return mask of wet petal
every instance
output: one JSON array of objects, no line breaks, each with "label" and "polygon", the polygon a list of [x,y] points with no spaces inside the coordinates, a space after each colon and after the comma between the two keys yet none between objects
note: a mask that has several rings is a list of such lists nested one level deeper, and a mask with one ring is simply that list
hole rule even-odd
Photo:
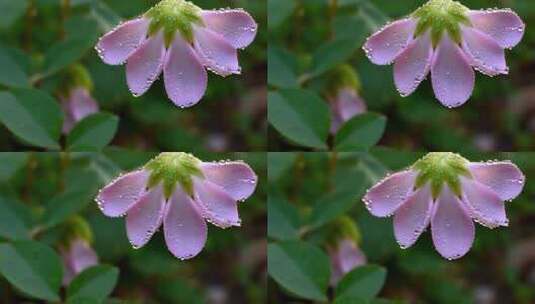
[{"label": "wet petal", "polygon": [[472,179],[465,178],[461,178],[463,193],[463,200],[474,219],[481,224],[490,228],[494,228],[500,226],[508,226],[508,220],[506,215],[504,203],[496,193],[488,187]]},{"label": "wet petal", "polygon": [[101,58],[106,64],[115,65],[123,64],[128,58],[143,42],[145,38],[149,24],[149,20],[144,18],[139,18],[122,23],[113,30],[104,35],[99,41],[96,47],[98,53]]},{"label": "wet petal", "polygon": [[470,163],[468,167],[473,177],[479,182],[487,186],[496,192],[500,199],[506,201],[516,198],[522,191],[525,182],[525,178],[523,174],[517,166],[507,161],[501,162],[492,162]]},{"label": "wet petal", "polygon": [[190,45],[185,42],[179,35],[176,35],[173,43],[167,53],[164,69],[164,76],[166,92],[170,99],[179,107],[190,107],[198,103],[205,93],[207,85],[207,72],[200,62],[199,59]]},{"label": "wet petal", "polygon": [[164,233],[167,246],[171,253],[180,259],[187,259],[192,258],[198,254],[203,248],[206,242],[207,236],[207,227],[205,221],[201,216],[200,213],[195,206],[193,201],[184,193],[182,189],[176,189],[170,200],[167,204],[164,220]]},{"label": "wet petal", "polygon": [[493,39],[489,36],[475,29],[468,27],[463,27],[463,44],[462,42],[463,49],[475,68],[486,75],[493,76],[500,74],[508,74],[508,69],[505,58],[505,53],[502,47]]},{"label": "wet petal", "polygon": [[432,215],[433,201],[429,185],[425,185],[425,186],[415,191],[403,205],[395,212],[394,219],[394,233],[397,241],[401,248],[407,248],[413,245],[429,224]]},{"label": "wet petal", "polygon": [[416,25],[415,19],[407,18],[390,23],[380,30],[368,38],[363,48],[367,56],[373,64],[383,65],[387,65],[393,62],[396,58],[407,46],[412,39]]},{"label": "wet petal", "polygon": [[115,217],[123,216],[139,199],[145,191],[145,189],[149,175],[149,173],[143,170],[133,171],[119,177],[103,188],[99,193],[96,199],[99,207],[106,216]]},{"label": "wet petal", "polygon": [[249,165],[243,162],[236,161],[234,162],[205,162],[201,164],[201,169],[206,179],[224,189],[234,200],[241,201],[247,199],[254,191],[256,187],[258,179],[256,175]]},{"label": "wet petal", "polygon": [[196,179],[194,182],[195,201],[199,204],[199,210],[201,210],[204,218],[210,222],[222,228],[226,228],[232,226],[241,226],[241,221],[239,217],[237,202],[220,187],[213,183],[207,180]]},{"label": "wet petal", "polygon": [[427,33],[412,41],[404,51],[396,58],[394,66],[394,77],[396,88],[402,96],[407,96],[413,93],[424,79],[427,77],[431,64],[433,53],[433,49],[429,33]]},{"label": "wet petal", "polygon": [[158,230],[161,225],[163,218],[165,206],[165,199],[163,193],[162,186],[159,185],[144,194],[135,205],[129,209],[126,218],[127,236],[132,246],[136,249],[145,245],[150,239],[154,233]]},{"label": "wet petal", "polygon": [[435,95],[440,102],[445,106],[450,108],[460,106],[468,100],[473,92],[475,80],[475,74],[462,50],[445,34],[437,47],[431,67],[432,83]]},{"label": "wet petal", "polygon": [[246,11],[239,9],[229,9],[225,10],[207,10],[202,12],[202,18],[205,24],[208,28],[222,36],[229,44],[238,49],[247,47],[255,38],[257,31],[257,25],[253,18]]},{"label": "wet petal", "polygon": [[128,58],[126,68],[127,83],[130,90],[134,96],[139,96],[145,93],[149,89],[152,84],[158,77],[162,71],[163,65],[165,58],[166,51],[163,38],[163,34],[160,31],[158,34],[149,38]]},{"label": "wet petal", "polygon": [[399,206],[405,202],[413,190],[416,173],[407,169],[406,171],[399,172],[388,176],[371,188],[366,194],[363,199],[368,209],[372,215],[380,217],[386,217],[392,215],[399,207]]},{"label": "wet petal", "polygon": [[97,102],[92,98],[87,89],[83,88],[78,88],[73,90],[70,97],[69,104],[73,119],[77,122],[90,115],[95,113],[99,111],[99,107]]},{"label": "wet petal", "polygon": [[473,26],[491,36],[503,48],[511,48],[517,45],[522,39],[525,29],[525,25],[519,16],[513,11],[507,9],[491,10],[470,11],[469,18]]},{"label": "wet petal", "polygon": [[432,239],[436,249],[445,259],[457,259],[465,255],[470,249],[473,243],[475,234],[475,229],[474,224],[467,212],[463,207],[461,202],[452,192],[448,186],[444,186],[436,204],[434,214],[431,220]]},{"label": "wet petal", "polygon": [[194,46],[197,53],[207,68],[221,76],[227,76],[233,74],[241,74],[241,69],[239,65],[237,49],[218,34],[208,29],[200,27],[196,27],[194,30]]}]

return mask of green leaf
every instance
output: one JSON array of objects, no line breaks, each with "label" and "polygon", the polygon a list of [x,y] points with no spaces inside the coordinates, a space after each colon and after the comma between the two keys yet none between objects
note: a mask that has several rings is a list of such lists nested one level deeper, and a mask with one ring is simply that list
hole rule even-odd
[{"label": "green leaf", "polygon": [[43,91],[31,89],[16,89],[12,93],[6,92],[0,92],[0,121],[14,134],[29,144],[40,147],[52,149],[60,149],[58,142],[63,121],[63,114],[56,100]]},{"label": "green leaf", "polygon": [[28,160],[29,154],[21,152],[4,152],[0,154],[0,181],[5,181],[11,178],[15,174],[23,167],[25,166]]},{"label": "green leaf", "polygon": [[281,195],[275,192],[271,192],[268,196],[268,236],[275,239],[284,240],[296,239],[298,237],[300,222],[298,211],[295,206],[286,201]]},{"label": "green leaf", "polygon": [[378,294],[384,285],[386,277],[386,269],[380,266],[374,265],[365,265],[357,268],[346,274],[338,284],[335,291],[337,299],[338,298],[352,297],[366,300],[370,300]]},{"label": "green leaf", "polygon": [[90,50],[92,50],[98,38],[97,25],[95,20],[88,18],[80,17],[69,19],[66,25],[66,28],[68,36],[65,40],[53,44],[46,52],[44,60],[44,71],[41,73],[45,76],[55,73],[64,68],[77,61],[82,57]]},{"label": "green leaf", "polygon": [[326,293],[328,284],[330,277],[330,264],[328,258],[322,250],[317,247],[307,243],[298,241],[289,241],[291,242],[273,243],[268,245],[268,272],[273,279],[284,288],[299,297],[311,300],[322,301],[327,301]]},{"label": "green leaf", "polygon": [[0,237],[1,237],[13,240],[18,239],[27,239],[29,236],[28,228],[21,215],[15,207],[18,202],[14,202],[9,198],[0,196]]},{"label": "green leaf", "polygon": [[0,49],[0,66],[2,67],[0,70],[0,84],[9,87],[27,87],[29,84],[28,77],[23,69],[19,65],[11,56],[8,52],[1,48]]},{"label": "green leaf", "polygon": [[292,15],[297,3],[296,1],[280,0],[268,0],[268,29],[272,30],[280,25],[284,21]]},{"label": "green leaf", "polygon": [[74,279],[67,288],[67,303],[100,303],[108,297],[116,286],[119,274],[118,268],[106,265],[99,265],[86,269],[77,276]]},{"label": "green leaf", "polygon": [[351,297],[339,297],[338,299],[337,297],[333,303],[334,304],[371,304],[370,301],[365,300],[363,299]]},{"label": "green leaf", "polygon": [[310,216],[310,224],[314,229],[321,226],[336,218],[346,212],[353,206],[362,203],[358,200],[364,193],[367,185],[365,182],[365,176],[357,170],[352,177],[352,182],[354,186],[349,189],[344,189],[344,190],[326,194],[316,202]]},{"label": "green leaf", "polygon": [[67,137],[67,146],[70,151],[91,151],[100,150],[111,142],[116,133],[119,121],[118,117],[114,115],[106,113],[98,113],[89,116],[80,121],[73,129]]},{"label": "green leaf", "polygon": [[291,168],[295,161],[297,157],[297,153],[275,152],[270,152],[267,157],[268,159],[268,180],[273,181],[277,180]]},{"label": "green leaf", "polygon": [[323,149],[327,148],[326,142],[329,130],[330,120],[329,109],[326,103],[318,96],[314,93],[306,90],[292,89],[278,91],[268,93],[268,119],[275,129],[290,140],[300,145],[313,148]]},{"label": "green leaf", "polygon": [[386,118],[382,115],[374,113],[364,113],[366,114],[359,115],[346,122],[338,132],[335,139],[335,148],[339,151],[362,151],[367,150],[377,144],[383,136],[386,126]]},{"label": "green leaf", "polygon": [[269,45],[268,50],[268,84],[275,87],[284,88],[293,88],[298,86],[298,82],[297,77],[295,71],[295,59],[291,53],[283,49]]},{"label": "green leaf", "polygon": [[0,18],[0,28],[5,28],[9,27],[18,19],[23,16],[28,6],[28,0],[0,0],[0,10],[2,13],[2,18]]},{"label": "green leaf", "polygon": [[41,243],[33,241],[15,241],[17,242],[0,244],[0,273],[13,285],[24,293],[34,298],[51,301],[60,301],[58,293],[62,280],[63,267],[57,254],[49,247]]},{"label": "green leaf", "polygon": [[358,49],[360,45],[357,40],[353,39],[340,39],[328,42],[317,48],[313,55],[312,62],[312,68],[310,73],[312,76],[316,76],[325,72],[348,60],[351,56]]}]

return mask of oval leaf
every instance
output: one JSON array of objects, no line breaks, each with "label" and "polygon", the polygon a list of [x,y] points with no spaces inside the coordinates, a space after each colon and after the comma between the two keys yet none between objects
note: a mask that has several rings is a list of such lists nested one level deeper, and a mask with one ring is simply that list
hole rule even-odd
[{"label": "oval leaf", "polygon": [[275,239],[284,240],[296,239],[298,235],[300,223],[299,215],[296,207],[288,202],[279,194],[275,192],[270,192],[268,199],[268,236]]},{"label": "oval leaf", "polygon": [[89,116],[80,121],[73,129],[67,137],[67,146],[70,151],[89,151],[100,150],[111,142],[116,133],[119,121],[118,117],[114,115],[106,113],[98,113]]},{"label": "oval leaf", "polygon": [[9,27],[18,19],[24,14],[28,6],[29,2],[28,0],[19,0],[15,1],[11,0],[0,0],[0,10],[2,13],[3,18],[0,18],[0,28],[5,28]]},{"label": "oval leaf", "polygon": [[16,241],[18,242],[0,244],[0,273],[13,285],[18,289],[30,296],[39,299],[51,301],[59,301],[58,292],[61,284],[63,271],[62,265],[59,257],[51,248],[41,243],[33,241]]},{"label": "oval leaf", "polygon": [[0,65],[3,69],[0,69],[0,84],[4,85],[8,87],[28,87],[29,83],[28,81],[28,77],[25,72],[13,58],[4,49],[0,49]]},{"label": "oval leaf", "polygon": [[16,89],[12,94],[8,92],[0,92],[0,121],[14,134],[29,144],[40,147],[52,149],[59,149],[58,141],[63,121],[63,114],[56,100],[46,93],[42,91],[31,89]]},{"label": "oval leaf", "polygon": [[268,272],[273,279],[284,288],[298,296],[307,299],[321,301],[327,301],[326,292],[330,276],[330,264],[328,258],[322,250],[315,246],[302,242],[294,241],[275,244],[268,244]]},{"label": "oval leaf", "polygon": [[326,149],[326,140],[328,135],[330,120],[328,105],[317,95],[307,90],[289,89],[276,92],[270,92],[268,95],[268,119],[275,129],[290,140],[300,145],[313,148]]},{"label": "oval leaf", "polygon": [[106,265],[100,265],[91,267],[85,270],[77,276],[74,279],[67,288],[67,303],[100,303],[106,299],[112,292],[118,280],[119,272],[118,268]]},{"label": "oval leaf", "polygon": [[11,199],[6,197],[0,196],[0,237],[1,237],[13,240],[18,239],[27,239],[29,235],[28,229],[23,217],[20,213],[25,211],[26,206],[19,204]]},{"label": "oval leaf", "polygon": [[375,113],[364,113],[366,114],[359,115],[353,118],[343,125],[337,134],[335,140],[335,146],[337,151],[360,151],[367,150],[377,144],[383,136],[386,126],[386,117]]},{"label": "oval leaf", "polygon": [[386,275],[386,269],[376,265],[367,265],[358,267],[344,276],[338,284],[336,288],[336,298],[357,298],[367,300],[374,298],[380,291],[385,283]]},{"label": "oval leaf", "polygon": [[353,38],[349,39],[341,39],[333,41],[328,42],[319,47],[315,52],[313,56],[312,63],[312,68],[311,75],[316,76],[325,72],[348,60],[351,55],[360,47],[359,41]]}]

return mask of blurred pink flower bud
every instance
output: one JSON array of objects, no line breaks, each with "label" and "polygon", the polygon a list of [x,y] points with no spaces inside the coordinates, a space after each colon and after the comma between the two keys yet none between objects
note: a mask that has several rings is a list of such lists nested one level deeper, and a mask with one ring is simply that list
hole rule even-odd
[{"label": "blurred pink flower bud", "polygon": [[71,90],[68,97],[61,97],[61,106],[63,110],[64,114],[64,122],[62,130],[63,134],[68,134],[76,124],[78,122],[84,118],[99,111],[99,107],[97,102],[93,99],[87,89],[82,87],[78,87]]},{"label": "blurred pink flower bud", "polygon": [[87,268],[98,264],[98,258],[96,253],[90,246],[87,241],[80,239],[76,239],[71,241],[68,248],[61,248],[60,251],[64,266],[63,285],[68,286],[73,279],[81,272]]},{"label": "blurred pink flower bud", "polygon": [[380,65],[394,64],[394,78],[397,89],[403,97],[413,93],[430,72],[435,96],[443,105],[450,108],[461,106],[469,99],[474,88],[475,78],[473,68],[490,77],[508,73],[504,50],[512,48],[520,42],[524,33],[525,25],[518,15],[509,9],[471,10],[453,0],[431,0],[408,17],[388,24],[370,37],[363,47],[369,59],[374,63]]},{"label": "blurred pink flower bud", "polygon": [[367,262],[366,256],[364,254],[353,239],[347,238],[339,241],[335,248],[329,248],[329,254],[331,262],[331,277],[330,282],[331,286],[336,286],[343,276],[357,267],[366,264]]},{"label": "blurred pink flower bud", "polygon": [[[386,217],[394,215],[393,223],[396,240],[403,249],[412,246],[430,224],[434,247],[446,259],[456,259],[465,255],[470,249],[474,240],[475,232],[473,220],[489,228],[508,226],[509,222],[506,215],[504,201],[512,200],[521,193],[525,180],[523,173],[513,163],[506,161],[484,162],[469,162],[457,155],[449,153],[431,153],[408,169],[388,176],[369,189],[363,200],[371,214],[378,217]],[[422,164],[430,154],[436,160]]]},{"label": "blurred pink flower bud", "polygon": [[257,30],[257,25],[251,16],[242,9],[202,10],[188,1],[178,0],[163,0],[141,17],[123,23],[102,37],[95,48],[104,62],[111,65],[119,65],[126,62],[127,85],[134,96],[143,95],[163,71],[165,86],[169,98],[179,107],[190,107],[198,103],[203,96],[207,86],[207,69],[221,76],[241,73],[238,58],[238,50],[247,47],[254,40]]},{"label": "blurred pink flower bud", "polygon": [[[106,216],[115,217],[126,215],[126,223],[127,235],[133,247],[137,249],[145,245],[162,224],[168,249],[179,259],[188,259],[197,255],[205,245],[207,234],[206,221],[222,228],[242,225],[238,213],[238,202],[246,199],[255,191],[258,177],[248,165],[240,161],[218,162],[199,162],[182,163],[180,157],[194,157],[181,153],[161,153],[180,168],[194,172],[185,176],[179,176],[177,181],[170,182],[168,176],[182,174],[172,168],[150,167],[150,163],[143,168],[120,176],[102,189],[96,200],[101,210]],[[151,186],[154,174],[158,176],[166,169],[162,180]],[[172,189],[166,194],[168,185],[172,185]]]},{"label": "blurred pink flower bud", "polygon": [[336,97],[330,100],[331,116],[331,128],[330,130],[331,134],[336,134],[342,125],[349,120],[354,117],[367,111],[367,105],[363,100],[358,94],[355,89],[347,87],[349,88],[344,88],[338,91]]}]

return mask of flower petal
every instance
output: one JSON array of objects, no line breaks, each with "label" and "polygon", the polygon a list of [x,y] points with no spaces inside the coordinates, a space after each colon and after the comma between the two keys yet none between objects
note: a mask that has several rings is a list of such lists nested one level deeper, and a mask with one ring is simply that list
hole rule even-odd
[{"label": "flower petal", "polygon": [[344,122],[352,118],[357,115],[362,113],[366,111],[367,107],[365,103],[355,91],[354,89],[344,89],[339,92],[337,97],[336,104],[337,113],[341,118]]},{"label": "flower petal", "polygon": [[474,220],[487,227],[492,228],[500,226],[508,226],[508,220],[506,215],[504,202],[500,198],[492,189],[472,179],[462,177],[461,180],[463,192],[463,199]]},{"label": "flower petal", "polygon": [[471,27],[463,27],[462,31],[463,35],[463,41],[462,43],[463,49],[475,68],[479,71],[489,76],[493,76],[501,74],[508,74],[509,71],[506,62],[504,49],[491,37]]},{"label": "flower petal", "polygon": [[517,45],[522,39],[525,29],[525,24],[516,13],[508,9],[499,9],[497,10],[487,10],[471,11],[469,14],[469,18],[473,26],[495,39],[502,48],[511,48]]},{"label": "flower petal", "polygon": [[507,161],[501,162],[490,162],[470,163],[468,167],[473,177],[479,182],[487,186],[496,192],[502,201],[507,201],[516,198],[522,191],[525,182],[525,178],[523,174],[516,165]]},{"label": "flower petal", "polygon": [[92,98],[87,89],[83,88],[77,88],[72,91],[69,102],[70,109],[73,118],[76,122],[81,120],[89,115],[93,114],[99,111],[99,107],[97,102]]},{"label": "flower petal", "polygon": [[201,169],[205,178],[211,182],[219,186],[236,201],[241,201],[250,197],[255,190],[257,184],[258,178],[257,176],[250,166],[243,162],[237,161],[232,162],[205,162],[201,164]]},{"label": "flower petal", "polygon": [[429,224],[431,218],[433,206],[433,201],[429,185],[428,184],[414,192],[404,204],[395,212],[393,224],[394,224],[394,233],[397,241],[401,248],[407,248],[413,245]]},{"label": "flower petal", "polygon": [[475,235],[475,229],[474,224],[468,213],[463,207],[461,202],[453,193],[448,186],[444,186],[438,199],[435,208],[431,221],[432,238],[436,250],[445,258],[450,260],[459,258],[465,255],[469,250],[473,243]]},{"label": "flower petal", "polygon": [[180,35],[176,35],[173,43],[167,53],[164,69],[164,76],[166,92],[170,99],[179,107],[190,107],[198,103],[205,93],[207,85],[207,73],[191,46],[184,41]]},{"label": "flower petal", "polygon": [[462,50],[445,34],[441,40],[435,52],[434,58],[431,66],[432,84],[437,99],[445,106],[450,108],[460,106],[468,100],[473,92],[475,80],[475,74]]},{"label": "flower petal", "polygon": [[126,68],[127,83],[130,90],[134,96],[139,96],[145,93],[162,72],[163,65],[165,58],[166,51],[164,43],[163,35],[160,31],[159,33],[149,38],[128,58]]},{"label": "flower petal", "polygon": [[239,65],[237,49],[218,34],[206,28],[198,27],[194,27],[194,46],[197,53],[205,65],[213,72],[221,76],[227,76],[233,74],[241,74],[241,69]]},{"label": "flower petal", "polygon": [[387,65],[393,62],[396,58],[407,46],[412,39],[416,26],[416,20],[409,18],[407,18],[390,23],[368,38],[363,48],[367,56],[372,63],[379,65]]},{"label": "flower petal", "polygon": [[164,220],[164,233],[167,246],[173,255],[180,259],[190,259],[197,255],[203,248],[206,242],[207,236],[207,227],[205,221],[191,199],[186,195],[182,189],[177,188],[167,204]]},{"label": "flower petal", "polygon": [[241,222],[238,212],[237,202],[220,187],[213,183],[207,180],[196,179],[194,182],[194,199],[199,204],[203,217],[210,222],[222,228],[227,228],[231,226],[240,226]]},{"label": "flower petal", "polygon": [[145,245],[161,225],[163,219],[165,206],[165,199],[163,193],[162,185],[160,185],[146,192],[139,200],[137,203],[128,210],[126,218],[126,226],[128,238],[133,248],[137,249]]},{"label": "flower petal", "polygon": [[335,286],[342,278],[345,274],[357,267],[366,264],[367,260],[364,254],[357,246],[354,241],[348,239],[344,239],[338,243],[338,247],[334,250],[330,250],[331,268],[331,277],[330,282],[331,286]]},{"label": "flower petal", "polygon": [[379,217],[387,217],[393,214],[398,209],[400,205],[404,203],[412,192],[416,176],[416,173],[410,170],[399,172],[388,176],[371,188],[366,194],[363,199],[367,208],[372,215]]},{"label": "flower petal", "polygon": [[114,29],[103,36],[99,41],[96,47],[97,52],[101,58],[106,64],[115,65],[123,64],[128,58],[143,42],[147,33],[149,24],[149,20],[144,18],[138,18],[122,23]]},{"label": "flower petal", "polygon": [[98,264],[98,258],[95,252],[86,241],[80,240],[75,240],[71,245],[70,253],[71,259],[70,258],[72,269],[76,275],[89,267]]},{"label": "flower petal", "polygon": [[407,96],[413,93],[424,79],[426,78],[429,72],[433,55],[433,49],[429,33],[425,33],[424,35],[412,41],[402,53],[396,58],[394,66],[394,77],[396,88],[403,97]]},{"label": "flower petal", "polygon": [[225,10],[204,10],[201,15],[205,25],[210,29],[223,37],[230,44],[236,49],[244,48],[251,44],[255,37],[257,32],[257,25],[253,18],[246,11],[239,9],[229,9]]},{"label": "flower petal", "polygon": [[149,175],[149,173],[143,170],[133,171],[119,177],[103,188],[99,193],[96,199],[100,209],[106,216],[113,217],[118,217],[122,216],[138,201],[145,191],[145,189]]}]

